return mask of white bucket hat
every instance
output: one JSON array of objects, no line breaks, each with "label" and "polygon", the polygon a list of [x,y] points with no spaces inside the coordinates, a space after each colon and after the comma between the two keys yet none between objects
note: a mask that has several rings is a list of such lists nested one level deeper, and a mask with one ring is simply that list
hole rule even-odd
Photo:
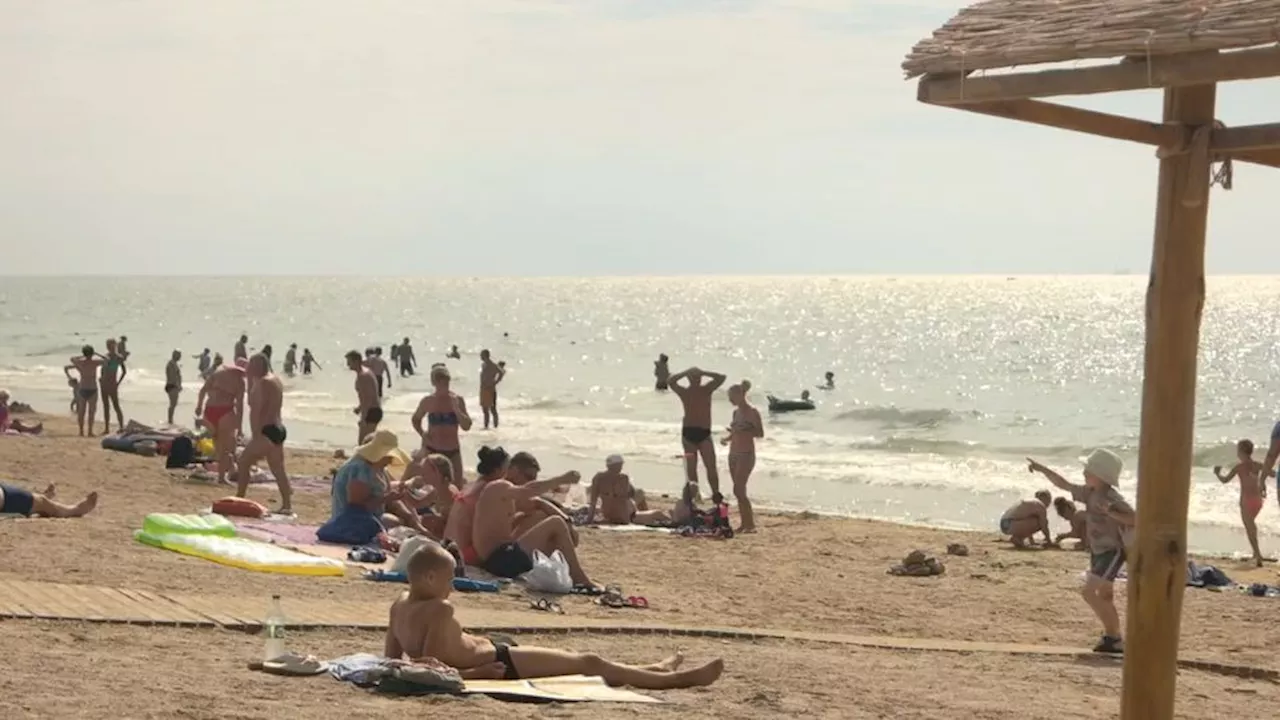
[{"label": "white bucket hat", "polygon": [[1095,477],[1110,486],[1115,487],[1119,485],[1120,477],[1123,467],[1123,461],[1114,453],[1105,449],[1096,449],[1088,457],[1084,465],[1084,472]]}]

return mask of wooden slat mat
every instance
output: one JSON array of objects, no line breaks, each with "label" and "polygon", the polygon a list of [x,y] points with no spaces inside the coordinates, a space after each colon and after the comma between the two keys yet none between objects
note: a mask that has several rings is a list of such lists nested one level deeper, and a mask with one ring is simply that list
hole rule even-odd
[{"label": "wooden slat mat", "polygon": [[[14,581],[0,584],[0,618],[74,620],[97,622],[184,626],[214,626],[250,630],[260,627],[260,618],[266,607],[262,598],[227,598],[154,593],[150,591],[52,583]],[[712,638],[734,640],[789,640],[891,650],[1001,654],[1078,658],[1098,656],[1082,648],[876,636],[860,636],[753,628],[701,628],[658,625],[621,625],[609,620],[464,608],[459,608],[459,621],[471,631],[517,634],[563,634],[580,633]],[[284,609],[291,625],[304,628],[342,627],[376,630],[386,628],[388,607],[386,602],[341,602],[298,598],[288,600]],[[1179,666],[1229,675],[1280,682],[1280,671],[1179,658]]]}]

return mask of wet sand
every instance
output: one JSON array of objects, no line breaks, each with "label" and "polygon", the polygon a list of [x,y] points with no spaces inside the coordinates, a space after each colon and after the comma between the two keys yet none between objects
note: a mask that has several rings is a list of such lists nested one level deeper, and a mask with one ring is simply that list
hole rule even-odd
[{"label": "wet sand", "polygon": [[[572,595],[560,601],[570,616],[609,619],[626,624],[732,627],[1089,647],[1099,630],[1078,592],[1086,555],[1070,551],[1016,551],[998,543],[994,534],[962,533],[805,515],[764,515],[760,533],[723,541],[584,529],[580,554],[596,582],[622,584],[625,594],[646,596],[651,610],[609,610]],[[579,635],[519,638],[524,643],[565,644],[631,661],[653,661],[681,646],[693,662],[718,655],[727,661],[725,677],[710,689],[657,693],[670,704],[653,707],[587,705],[562,707],[556,716],[637,715],[672,718],[693,711],[712,717],[775,717],[782,713],[816,717],[1008,717],[1010,697],[1036,697],[1037,703],[1018,710],[1019,717],[1094,718],[1113,714],[1118,706],[1119,664],[1059,659],[861,649],[816,643]],[[325,678],[280,679],[246,671],[243,664],[260,653],[261,640],[235,631],[90,625],[86,623],[0,620],[0,643],[12,660],[0,683],[0,717],[162,717],[231,718],[380,716],[403,712],[452,712],[457,703],[514,717],[545,717],[547,709],[480,699],[384,699]],[[357,578],[302,578],[242,571],[136,544],[130,536],[150,511],[193,512],[229,492],[221,487],[173,482],[161,460],[105,451],[62,419],[52,418],[43,437],[0,437],[0,476],[36,491],[56,482],[60,499],[69,502],[94,489],[103,495],[97,512],[82,520],[0,520],[0,582],[27,580],[262,598],[264,613],[270,594],[301,598],[390,601],[400,588]],[[1187,589],[1181,641],[1185,657],[1276,668],[1274,648],[1280,645],[1275,600]],[[1267,683],[1184,670],[1180,675],[1179,716],[1273,715],[1280,689]],[[326,630],[292,633],[291,648],[324,656],[381,649],[379,633]],[[948,567],[944,577],[892,578],[885,570],[916,547],[938,556]],[[468,595],[456,601],[469,607],[525,612],[528,598],[515,588],[496,595]],[[320,523],[328,510],[327,494],[299,492],[293,502],[302,522]],[[323,474],[338,462],[316,454],[291,454],[290,472]],[[1277,582],[1275,566],[1253,571],[1231,561],[1217,563],[1237,580]],[[254,486],[250,495],[269,504],[278,503],[273,486]],[[969,557],[944,556],[949,542],[963,542],[972,550]],[[1125,586],[1117,585],[1122,610]]]}]

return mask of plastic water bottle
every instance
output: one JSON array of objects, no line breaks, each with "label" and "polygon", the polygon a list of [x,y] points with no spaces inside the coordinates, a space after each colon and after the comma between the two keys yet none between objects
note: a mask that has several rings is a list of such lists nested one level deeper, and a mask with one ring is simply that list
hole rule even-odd
[{"label": "plastic water bottle", "polygon": [[271,601],[267,615],[263,622],[265,644],[263,661],[270,661],[286,654],[285,637],[285,629],[286,619],[282,610],[279,595],[273,595]]}]

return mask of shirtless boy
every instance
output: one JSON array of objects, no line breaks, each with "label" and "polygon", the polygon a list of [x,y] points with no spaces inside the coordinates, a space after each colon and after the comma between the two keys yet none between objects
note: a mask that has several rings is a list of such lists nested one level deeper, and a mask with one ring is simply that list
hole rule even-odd
[{"label": "shirtless boy", "polygon": [[358,434],[357,445],[362,444],[366,438],[376,430],[383,417],[376,380],[372,371],[366,366],[360,353],[354,349],[345,354],[348,368],[356,373],[354,387],[357,395],[358,405],[353,411],[358,417]]},{"label": "shirtless boy", "polygon": [[264,355],[256,354],[249,359],[248,376],[253,379],[248,395],[251,437],[241,454],[237,466],[237,496],[245,498],[250,480],[250,473],[255,463],[265,458],[269,468],[276,480],[281,499],[281,506],[278,512],[282,514],[291,514],[291,487],[285,466],[283,446],[288,434],[282,420],[283,385],[279,377],[269,371],[268,362]]},{"label": "shirtless boy", "polygon": [[628,475],[622,472],[624,461],[620,455],[614,454],[606,458],[606,470],[598,473],[593,477],[589,490],[589,507],[586,524],[593,524],[598,506],[604,523],[615,525],[635,524],[644,525],[652,525],[671,522],[669,515],[661,510],[640,510],[635,496],[641,491],[633,487]]},{"label": "shirtless boy", "polygon": [[1053,545],[1048,521],[1047,510],[1053,499],[1048,491],[1042,490],[1035,493],[1035,500],[1022,500],[1010,507],[1002,516],[999,523],[1000,532],[1004,535],[1008,535],[1013,545],[1018,548],[1025,548],[1027,541],[1033,540],[1036,533],[1043,533],[1045,548]]},{"label": "shirtless boy", "polygon": [[197,417],[201,417],[213,433],[216,460],[218,467],[218,482],[226,483],[228,473],[234,469],[236,438],[242,428],[243,405],[246,388],[246,372],[248,364],[246,360],[238,360],[235,365],[220,365],[207,379],[198,394],[195,412]]},{"label": "shirtless boy", "polygon": [[497,386],[505,375],[505,370],[492,360],[488,348],[480,352],[481,363],[479,401],[484,417],[484,428],[489,429],[491,416],[493,428],[497,429],[499,425],[499,417],[497,407]]},{"label": "shirtless boy", "polygon": [[1249,439],[1242,439],[1237,444],[1237,464],[1225,475],[1221,466],[1215,466],[1213,470],[1216,477],[1224,484],[1238,477],[1240,488],[1239,504],[1242,522],[1246,530],[1256,566],[1263,567],[1263,558],[1259,548],[1256,518],[1263,506],[1266,495],[1266,486],[1265,477],[1261,473],[1263,466],[1252,458],[1254,444]]},{"label": "shirtless boy", "polygon": [[174,422],[174,416],[180,393],[182,389],[182,377],[179,362],[182,357],[181,351],[173,350],[170,361],[166,364],[166,383],[164,388],[169,400],[167,412],[167,421],[171,426]]},{"label": "shirtless boy", "polygon": [[[687,480],[696,484],[698,480],[698,459],[701,455],[712,493],[713,502],[721,502],[715,448],[712,438],[712,394],[725,383],[726,375],[703,371],[696,366],[670,376],[669,381],[670,389],[680,398],[683,408],[682,431],[682,441],[686,464]],[[682,385],[682,380],[688,384]]]},{"label": "shirtless boy", "polygon": [[385,378],[385,388],[389,389],[391,386],[391,375],[387,362],[381,358],[380,349],[371,347],[365,350],[365,364],[372,373],[376,379],[378,397],[382,398],[384,394],[384,376]]},{"label": "shirtless boy", "polygon": [[597,655],[529,646],[513,646],[464,633],[448,599],[452,589],[455,561],[445,549],[429,542],[410,557],[407,573],[410,586],[391,606],[384,655],[395,660],[407,656],[411,659],[431,658],[457,669],[464,679],[529,679],[567,675],[599,676],[610,685],[656,690],[706,686],[716,681],[723,672],[723,661],[717,658],[697,668],[680,670],[683,658],[678,654],[662,662],[644,666],[628,666],[607,660]]},{"label": "shirtless boy", "polygon": [[287,377],[294,377],[298,365],[297,352],[297,343],[291,343],[285,354],[283,365],[283,370]]}]

